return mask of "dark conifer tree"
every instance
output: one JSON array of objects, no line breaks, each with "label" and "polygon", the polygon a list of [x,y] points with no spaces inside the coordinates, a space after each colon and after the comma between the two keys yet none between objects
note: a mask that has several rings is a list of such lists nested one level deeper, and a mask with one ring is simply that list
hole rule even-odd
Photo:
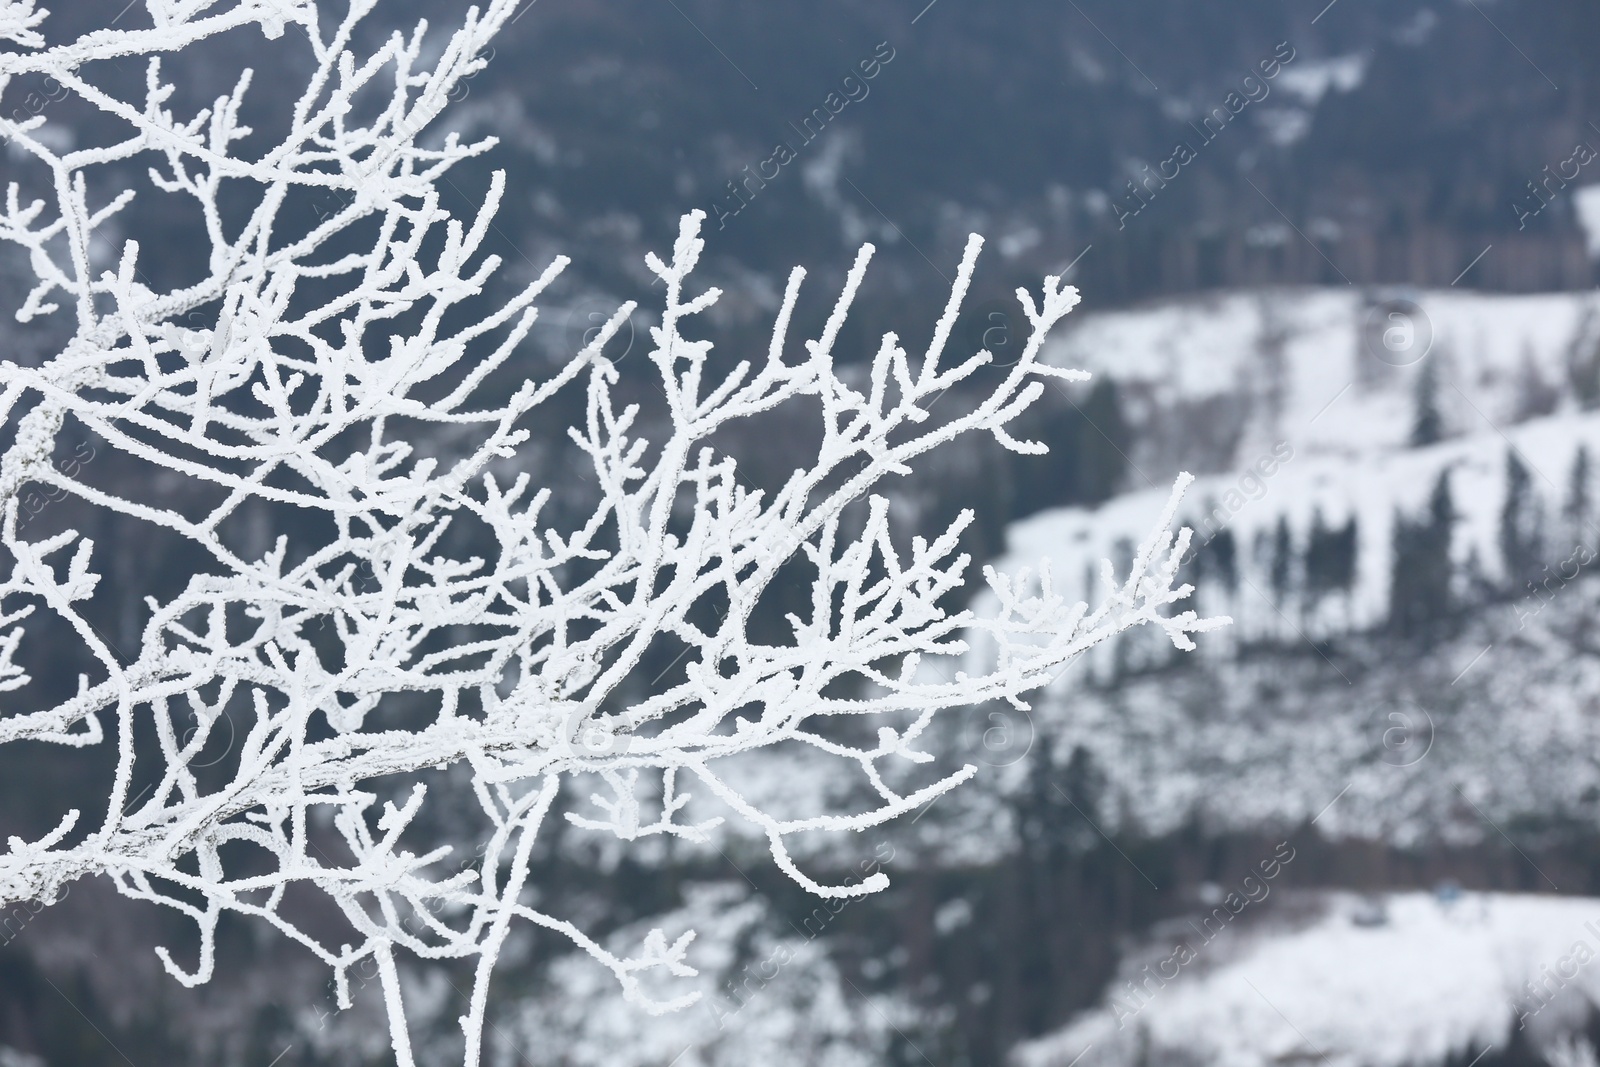
[{"label": "dark conifer tree", "polygon": [[1498,538],[1502,564],[1509,591],[1514,594],[1530,581],[1537,580],[1543,563],[1542,525],[1541,506],[1528,469],[1514,450],[1508,450],[1506,458],[1506,491],[1500,514]]},{"label": "dark conifer tree", "polygon": [[1087,397],[1079,407],[1084,423],[1080,429],[1076,452],[1079,490],[1084,503],[1097,504],[1111,497],[1122,487],[1128,466],[1127,454],[1132,446],[1132,431],[1123,414],[1116,382],[1103,376],[1096,379]]},{"label": "dark conifer tree", "polygon": [[[1191,538],[1191,545],[1186,555],[1178,576],[1180,582],[1188,582],[1198,591],[1204,582],[1207,574],[1209,560],[1204,543],[1197,533]],[[1198,524],[1191,519],[1185,518],[1179,524],[1193,531],[1198,531]]]},{"label": "dark conifer tree", "polygon": [[1204,547],[1211,558],[1208,568],[1213,570],[1231,596],[1236,591],[1238,578],[1236,541],[1231,530],[1225,528],[1217,533]]},{"label": "dark conifer tree", "polygon": [[1047,392],[1044,398],[1020,419],[1015,436],[1038,441],[1049,449],[1045,456],[1030,456],[1006,452],[1015,489],[1012,504],[1007,515],[1008,520],[1022,518],[1048,508],[1087,503],[1079,485],[1078,455],[1083,439],[1084,419],[1081,413],[1059,394]]},{"label": "dark conifer tree", "polygon": [[1305,591],[1309,606],[1314,606],[1323,597],[1335,591],[1349,591],[1354,582],[1356,555],[1356,520],[1353,514],[1341,528],[1329,528],[1320,509],[1315,509],[1304,560]]},{"label": "dark conifer tree", "polygon": [[1451,557],[1453,530],[1457,515],[1453,505],[1448,470],[1441,473],[1431,494],[1425,515],[1416,521],[1397,512],[1394,525],[1392,569],[1389,604],[1389,625],[1391,632],[1402,638],[1427,642],[1447,634],[1455,618],[1457,609],[1453,588],[1454,568]]},{"label": "dark conifer tree", "polygon": [[1560,402],[1561,394],[1559,389],[1544,379],[1531,345],[1525,340],[1513,382],[1514,391],[1512,420],[1517,422],[1548,415],[1554,412]]},{"label": "dark conifer tree", "polygon": [[1437,360],[1427,358],[1419,371],[1414,392],[1414,420],[1409,442],[1412,447],[1425,447],[1442,440],[1444,433],[1443,417],[1439,406]]},{"label": "dark conifer tree", "polygon": [[1076,401],[1062,397],[1060,405],[1039,404],[1022,419],[1015,435],[1044,443],[1050,451],[1045,457],[1008,454],[1014,492],[1005,515],[1014,520],[1051,507],[1100,504],[1123,487],[1128,467],[1127,456],[1133,446],[1133,432],[1124,415],[1116,384],[1111,378],[1098,378],[1085,398]]},{"label": "dark conifer tree", "polygon": [[1592,410],[1600,406],[1600,335],[1600,319],[1591,304],[1584,313],[1567,354],[1567,373],[1568,385],[1583,410]]},{"label": "dark conifer tree", "polygon": [[1280,605],[1286,603],[1292,588],[1294,553],[1291,533],[1286,518],[1280,514],[1275,528],[1272,551],[1271,567],[1269,577],[1275,601]]},{"label": "dark conifer tree", "polygon": [[1576,452],[1569,477],[1567,496],[1563,508],[1563,515],[1574,548],[1580,545],[1593,545],[1596,539],[1593,528],[1592,499],[1590,490],[1591,474],[1589,455],[1586,445],[1580,444]]}]

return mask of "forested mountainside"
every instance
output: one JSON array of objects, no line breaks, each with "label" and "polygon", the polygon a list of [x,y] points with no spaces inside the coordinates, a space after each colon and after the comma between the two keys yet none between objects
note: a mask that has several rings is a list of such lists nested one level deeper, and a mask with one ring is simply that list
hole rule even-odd
[{"label": "forested mountainside", "polygon": [[[889,254],[862,294],[855,329],[872,338],[897,311],[934,309],[968,231],[984,232],[998,253],[979,275],[975,297],[1009,302],[1011,290],[1070,263],[1091,307],[1116,305],[1154,295],[1245,285],[1384,283],[1521,291],[1586,288],[1593,282],[1577,191],[1592,180],[1600,90],[1586,64],[1600,40],[1595,12],[1580,0],[1508,0],[1486,5],[1399,0],[1381,5],[1337,3],[1324,13],[1272,0],[1153,0],[1149,3],[869,5],[788,0],[751,11],[727,0],[554,4],[541,1],[525,9],[497,41],[489,65],[457,94],[448,129],[499,138],[498,149],[451,176],[456,210],[471,205],[494,166],[515,176],[497,224],[499,252],[534,275],[555,252],[577,253],[574,274],[559,291],[581,318],[595,300],[614,306],[651,282],[641,255],[669,244],[681,212],[702,209],[710,221],[708,259],[728,282],[722,320],[757,331],[792,263],[842,271],[860,241],[873,239]],[[201,107],[232,87],[217,81],[226,40],[171,61],[182,74],[173,107]],[[182,233],[204,221],[164,207],[128,223],[163,236],[159,283],[194,272]],[[51,29],[65,34],[113,16],[97,0],[57,12]],[[383,5],[368,33],[409,25],[430,7],[419,0]],[[265,131],[281,120],[281,101],[253,93],[243,117]],[[535,338],[564,351],[574,322],[548,314]]]},{"label": "forested mountainside", "polygon": [[1467,281],[1482,287],[1531,291],[1587,286],[1591,275],[1567,184],[1585,183],[1576,145],[1600,143],[1587,121],[1600,113],[1586,58],[1599,41],[1593,9],[1575,0],[1465,4],[1304,5],[1273,2],[1033,5],[917,4],[781,3],[753,13],[721,0],[678,5],[535,6],[510,30],[504,49],[516,62],[490,66],[463,103],[482,129],[500,134],[532,180],[520,208],[526,224],[615,247],[668,236],[679,212],[699,206],[718,226],[712,252],[745,269],[775,270],[774,249],[817,265],[867,237],[898,249],[902,276],[880,283],[898,300],[926,288],[973,228],[999,242],[1008,263],[995,295],[1094,246],[1076,268],[1090,300],[1104,304],[1165,292],[1271,282],[1448,285],[1492,242]]},{"label": "forested mountainside", "polygon": [[[789,1051],[815,1063],[921,1062],[990,1064],[1098,1004],[1107,1012],[1130,938],[1204,908],[1208,885],[1234,882],[1282,841],[1298,852],[1278,883],[1308,916],[1326,889],[1424,888],[1445,877],[1475,889],[1600,893],[1596,693],[1599,689],[1594,460],[1600,453],[1592,298],[1584,294],[1512,296],[1274,288],[1084,315],[1056,341],[1051,360],[1094,369],[1097,381],[1047,395],[1027,428],[1056,449],[1048,458],[945,446],[893,499],[903,522],[926,533],[982,488],[979,526],[995,547],[978,558],[1006,570],[1049,557],[1057,590],[1092,597],[1099,558],[1124,568],[1181,464],[1200,473],[1183,506],[1197,534],[1190,564],[1200,609],[1237,620],[1183,659],[1136,634],[1069,669],[1024,712],[1001,703],[954,718],[930,740],[938,766],[979,765],[977,779],[906,823],[861,840],[810,841],[796,850],[806,868],[847,881],[881,869],[896,881],[886,897],[819,905],[760,864],[761,842],[732,836],[616,852],[569,828],[540,859],[552,906],[586,916],[620,943],[647,927],[698,928],[723,949],[699,959],[705,1003],[685,1014],[644,1020],[613,1000],[608,977],[555,940],[529,936],[510,952],[497,1040],[505,1063],[555,1033],[571,1064],[690,1062],[732,1065]],[[293,1047],[286,1063],[345,1063],[381,1057],[370,996],[343,1015],[315,995],[288,996],[305,964],[286,946],[236,931],[222,949],[251,964],[203,992],[204,1013],[157,981],[147,916],[87,883],[57,907],[7,919],[6,963],[13,991],[38,988],[35,973],[70,982],[115,1044],[180,1061],[200,1046],[210,1062],[253,1063],[256,1049]],[[750,768],[742,787],[777,810],[807,813],[859,787],[796,754]],[[62,1003],[34,1002],[5,1021],[2,1042],[55,1055],[76,1041],[85,1064],[113,1054]],[[13,819],[46,808],[54,766],[49,757],[9,774]],[[418,989],[447,1041],[457,998],[441,984]],[[1405,353],[1382,344],[1401,312],[1432,341]],[[107,581],[154,559],[132,542],[118,547]],[[67,521],[50,502],[29,522]]]}]

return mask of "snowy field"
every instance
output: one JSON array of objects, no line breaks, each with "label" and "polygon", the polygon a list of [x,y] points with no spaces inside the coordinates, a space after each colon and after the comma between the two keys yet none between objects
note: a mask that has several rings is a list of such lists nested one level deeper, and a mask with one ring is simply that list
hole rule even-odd
[{"label": "snowy field", "polygon": [[[1587,1001],[1600,994],[1600,899],[1469,893],[1450,901],[1415,891],[1370,899],[1348,894],[1288,898],[1296,907],[1318,906],[1316,918],[1298,923],[1268,914],[1252,929],[1191,928],[1182,920],[1152,939],[1109,990],[1105,1002],[1057,1033],[1017,1049],[1014,1067],[1112,1067],[1150,1061],[1251,1067],[1318,1062],[1333,1067],[1391,1067],[1442,1063],[1448,1058],[1506,1048],[1516,1035],[1536,1049],[1570,1051],[1565,1044],[1587,1020]],[[1188,944],[1194,957],[1183,966],[1163,966],[1179,944]]]}]

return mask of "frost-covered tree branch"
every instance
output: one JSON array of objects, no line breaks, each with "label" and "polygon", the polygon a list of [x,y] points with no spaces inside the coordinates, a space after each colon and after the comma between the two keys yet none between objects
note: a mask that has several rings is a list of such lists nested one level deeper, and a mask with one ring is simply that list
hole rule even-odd
[{"label": "frost-covered tree branch", "polygon": [[[991,360],[986,352],[951,361],[945,351],[981,248],[972,237],[930,347],[916,355],[885,335],[863,396],[835,372],[836,343],[873,251],[863,247],[823,330],[796,354],[789,327],[805,272],[791,273],[766,355],[714,375],[708,343],[680,331],[719,299],[716,289],[693,292],[701,214],[684,217],[670,260],[647,259],[667,291],[650,352],[671,423],[662,441],[639,436],[637,406],[617,407],[605,346],[635,309],[629,303],[552,377],[496,392],[562,259],[497,308],[480,307],[499,260],[481,251],[506,184],[498,172],[474,218],[452,219],[434,186],[450,167],[490,146],[422,137],[514,5],[492,0],[436,48],[423,27],[357,55],[355,29],[375,0],[354,0],[338,20],[306,0],[147,0],[148,28],[109,29],[57,44],[32,0],[0,4],[0,96],[21,76],[46,75],[123,130],[117,140],[65,151],[40,132],[47,115],[0,121],[0,131],[42,168],[50,193],[29,201],[13,182],[0,213],[0,236],[25,251],[37,281],[15,317],[69,322],[71,341],[40,367],[0,363],[4,577],[0,584],[0,742],[116,746],[104,817],[70,813],[53,832],[0,853],[0,903],[55,896],[72,879],[103,874],[125,895],[174,908],[197,924],[198,959],[160,951],[168,972],[190,986],[213,976],[216,923],[226,911],[258,917],[324,960],[347,1006],[352,965],[377,964],[400,1064],[412,1063],[396,955],[476,961],[464,1028],[468,1064],[479,1063],[491,970],[514,922],[562,933],[614,972],[625,993],[660,1011],[639,983],[644,971],[688,974],[687,941],[652,935],[633,958],[616,957],[568,921],[528,903],[535,844],[566,783],[587,775],[610,791],[567,818],[626,840],[663,833],[702,838],[713,824],[686,820],[691,786],[765,836],[777,865],[812,893],[843,897],[881,890],[887,878],[830,886],[803,872],[788,847],[795,834],[868,828],[917,808],[974,770],[893,786],[932,757],[917,747],[935,713],[1001,697],[1018,702],[1079,653],[1137,624],[1155,623],[1181,648],[1218,621],[1168,611],[1189,531],[1171,532],[1173,508],[1099,606],[1066,603],[1044,578],[1038,595],[986,570],[1003,607],[994,619],[943,610],[970,562],[955,549],[968,515],[906,556],[891,543],[888,504],[871,490],[933,448],[970,432],[1034,453],[1005,429],[1061,371],[1039,362],[1041,343],[1078,297],[1056,277],[1018,295],[1032,330],[1024,353],[973,410],[937,427],[924,426],[932,400]],[[194,565],[181,592],[147,599],[136,649],[116,650],[91,621],[99,577],[94,543],[73,529],[30,540],[19,527],[18,491],[35,483],[187,543]],[[265,146],[240,120],[251,72],[208,108],[177,115],[161,57],[227,31],[305,39],[313,70],[276,143]],[[787,819],[731,785],[726,766],[779,745],[806,746],[858,770],[874,799],[862,809]],[[591,463],[600,503],[586,520],[560,528],[544,519],[553,471],[516,472],[532,415],[567,387],[586,388],[586,420],[569,434]],[[772,497],[742,485],[733,459],[708,444],[715,431],[801,398],[821,406],[821,445]],[[204,278],[160,292],[144,279],[155,250],[119,237],[121,215],[153,195],[189,202],[209,238]],[[444,768],[469,778],[480,812],[481,867],[461,870],[415,829],[430,797],[425,775]],[[28,629],[50,616],[96,666],[68,699],[29,702]],[[68,425],[192,491],[165,498],[52,462]],[[802,563],[812,606],[780,643],[755,642],[748,623],[783,566]],[[282,904],[290,885],[315,887],[337,904],[353,933],[336,945],[307,932]],[[623,685],[657,641],[683,645],[684,680],[636,698]],[[1001,651],[993,671],[933,679],[919,666],[959,658],[967,631],[986,631]],[[256,505],[292,509],[302,520],[260,552],[228,520]],[[122,100],[95,78],[96,64],[133,57],[147,61],[143,98]],[[96,176],[139,160],[149,185],[112,194]],[[201,757],[226,729],[239,731],[220,776]],[[870,745],[828,726],[843,716],[876,727]],[[306,192],[337,194],[337,211],[304,211]],[[865,525],[847,534],[845,507],[867,499]],[[468,441],[453,454],[424,456],[424,441]]]}]

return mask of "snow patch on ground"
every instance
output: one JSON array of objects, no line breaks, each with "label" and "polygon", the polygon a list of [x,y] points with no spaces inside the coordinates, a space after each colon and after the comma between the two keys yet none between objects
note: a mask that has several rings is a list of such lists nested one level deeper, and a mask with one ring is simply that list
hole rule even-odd
[{"label": "snow patch on ground", "polygon": [[1281,72],[1278,79],[1280,86],[1314,106],[1331,88],[1346,93],[1359,86],[1365,74],[1369,57],[1366,53],[1354,53],[1346,55],[1319,59],[1301,59]]},{"label": "snow patch on ground", "polygon": [[1062,1031],[1016,1049],[1015,1067],[1065,1067],[1090,1050],[1082,1062],[1102,1067],[1161,1061],[1250,1067],[1315,1062],[1334,1067],[1397,1067],[1440,1063],[1452,1055],[1474,1056],[1490,1045],[1504,1049],[1524,1012],[1528,1041],[1546,1048],[1582,1025],[1582,1006],[1600,998],[1600,965],[1583,962],[1600,954],[1600,899],[1471,893],[1447,905],[1430,894],[1415,892],[1390,895],[1382,902],[1388,921],[1376,926],[1355,925],[1354,916],[1372,905],[1348,893],[1327,894],[1323,917],[1301,930],[1226,930],[1213,936],[1246,938],[1237,955],[1208,970],[1199,965],[1212,949],[1197,933],[1187,939],[1198,958],[1169,981],[1131,972],[1112,985],[1105,1004],[1081,1016]]}]

